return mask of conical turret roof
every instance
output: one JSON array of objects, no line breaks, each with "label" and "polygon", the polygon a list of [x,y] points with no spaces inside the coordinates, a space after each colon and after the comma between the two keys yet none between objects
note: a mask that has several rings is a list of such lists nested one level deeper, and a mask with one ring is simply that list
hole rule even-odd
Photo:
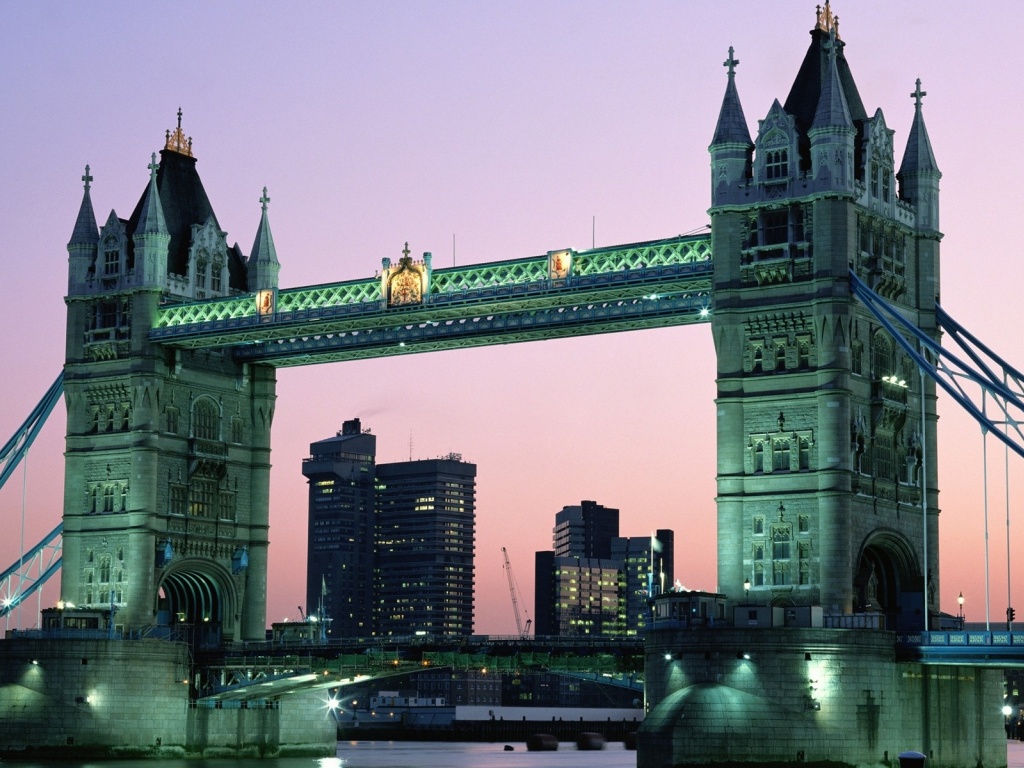
[{"label": "conical turret roof", "polygon": [[98,229],[91,200],[90,191],[92,178],[89,165],[86,165],[82,180],[84,184],[84,193],[71,238],[68,245],[82,245],[93,246],[98,244],[99,240]]}]

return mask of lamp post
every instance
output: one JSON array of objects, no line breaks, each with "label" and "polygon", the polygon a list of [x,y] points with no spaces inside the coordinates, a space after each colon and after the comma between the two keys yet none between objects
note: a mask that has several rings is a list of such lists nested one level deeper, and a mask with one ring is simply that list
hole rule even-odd
[{"label": "lamp post", "polygon": [[751,584],[749,578],[746,578],[743,584],[745,596],[745,604],[749,606],[749,592]]},{"label": "lamp post", "polygon": [[964,597],[962,592],[960,592],[957,599],[958,603],[958,616],[959,627],[961,631],[964,629],[965,618],[964,615]]}]

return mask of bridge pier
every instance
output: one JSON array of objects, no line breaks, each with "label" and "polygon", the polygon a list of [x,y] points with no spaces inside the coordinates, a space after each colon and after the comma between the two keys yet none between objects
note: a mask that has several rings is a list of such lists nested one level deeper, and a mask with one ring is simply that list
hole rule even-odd
[{"label": "bridge pier", "polygon": [[333,756],[336,752],[336,726],[323,703],[324,694],[313,692],[226,708],[198,707],[189,694],[189,653],[185,643],[154,640],[59,639],[34,636],[20,637],[18,632],[0,644],[0,757],[52,756],[64,759],[130,757],[271,757],[287,755]]},{"label": "bridge pier", "polygon": [[899,753],[913,749],[927,755],[929,768],[1006,767],[1006,739],[1001,710],[1003,687],[1000,669],[896,661],[894,633],[872,629],[760,628],[656,629],[648,634],[645,650],[646,715],[638,736],[638,768],[710,765],[770,765],[800,763],[857,766],[896,765]]}]

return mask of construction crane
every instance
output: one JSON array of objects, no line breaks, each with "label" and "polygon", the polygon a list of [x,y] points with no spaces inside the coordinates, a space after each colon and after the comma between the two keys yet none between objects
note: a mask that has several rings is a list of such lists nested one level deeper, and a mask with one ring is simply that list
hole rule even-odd
[{"label": "construction crane", "polygon": [[507,552],[506,547],[501,548],[504,560],[504,569],[506,573],[515,619],[518,634],[521,639],[526,639],[529,635],[532,623],[532,619],[527,616],[525,626],[521,620],[517,596],[517,585]]}]

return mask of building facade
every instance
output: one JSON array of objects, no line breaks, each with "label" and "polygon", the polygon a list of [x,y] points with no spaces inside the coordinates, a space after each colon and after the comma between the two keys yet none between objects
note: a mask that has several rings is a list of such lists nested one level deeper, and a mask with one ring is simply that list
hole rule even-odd
[{"label": "building facade", "polygon": [[67,335],[64,380],[67,409],[61,601],[86,608],[106,608],[116,615],[115,623],[125,628],[174,627],[193,634],[202,642],[263,639],[265,631],[270,437],[276,378],[272,366],[235,363],[229,350],[196,351],[159,346],[147,338],[161,305],[201,299],[276,292],[279,266],[267,216],[267,195],[261,197],[262,213],[250,256],[227,242],[197,172],[191,139],[185,139],[179,114],[177,130],[168,132],[158,163],[154,153],[147,182],[129,218],[121,218],[113,210],[99,228],[93,211],[90,168],[86,166],[84,195],[68,247]]},{"label": "building facade", "polygon": [[889,628],[922,627],[925,601],[933,613],[938,610],[938,506],[934,384],[918,377],[916,366],[851,292],[851,272],[896,306],[908,320],[937,338],[935,310],[939,292],[939,173],[924,124],[920,83],[912,94],[914,117],[901,163],[897,166],[892,134],[880,109],[869,115],[861,99],[828,3],[819,12],[808,49],[785,102],[774,101],[751,140],[736,86],[736,59],[729,53],[726,90],[710,149],[712,184],[711,214],[715,307],[712,326],[717,353],[718,469],[718,585],[731,601],[741,600],[747,582],[751,600],[779,605],[820,605],[828,613],[872,612],[882,614]]},{"label": "building facade", "polygon": [[474,551],[475,547],[475,487],[476,465],[463,461],[457,453],[443,458],[377,465],[377,521],[375,579],[376,633],[382,636],[425,634],[440,636],[471,635],[473,630]]},{"label": "building facade", "polygon": [[362,430],[360,419],[344,421],[342,430],[333,437],[310,444],[310,457],[303,461],[302,471],[309,484],[306,614],[326,622],[325,634],[342,638],[366,636],[372,633],[374,614],[374,565],[376,522],[375,506],[376,436]]},{"label": "building facade", "polygon": [[611,559],[620,565],[623,594],[624,632],[629,635],[639,634],[650,625],[652,616],[651,598],[672,589],[675,581],[674,572],[674,531],[667,529],[658,529],[653,536],[627,537],[614,537],[611,543]]},{"label": "building facade", "polygon": [[567,506],[557,513],[553,530],[553,550],[535,553],[534,634],[571,636],[636,634],[648,626],[650,613],[648,598],[662,589],[663,583],[673,584],[674,531],[661,528],[655,536],[619,537],[619,509],[605,507],[593,501],[584,501],[579,505]]},{"label": "building facade", "polygon": [[619,533],[619,509],[605,507],[595,502],[584,500],[580,505],[566,506],[556,514],[553,532],[553,550],[556,557],[611,558],[611,540]]}]

